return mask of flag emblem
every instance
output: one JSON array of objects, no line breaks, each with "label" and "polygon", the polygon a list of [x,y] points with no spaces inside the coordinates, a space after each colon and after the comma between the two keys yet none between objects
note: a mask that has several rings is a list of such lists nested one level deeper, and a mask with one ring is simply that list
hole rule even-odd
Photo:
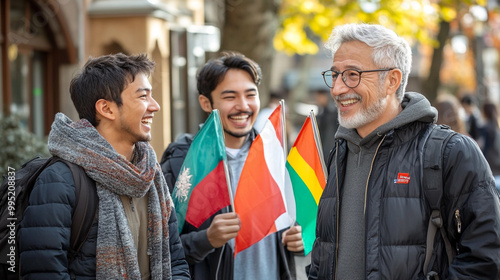
[{"label": "flag emblem", "polygon": [[190,173],[190,168],[184,167],[183,167],[182,171],[181,171],[175,184],[175,188],[177,188],[177,192],[175,194],[177,199],[181,202],[186,202],[188,198],[190,189],[191,189],[191,180],[192,176]]},{"label": "flag emblem", "polygon": [[409,173],[398,173],[397,179],[395,179],[395,183],[404,184],[409,184],[410,178],[410,177]]}]

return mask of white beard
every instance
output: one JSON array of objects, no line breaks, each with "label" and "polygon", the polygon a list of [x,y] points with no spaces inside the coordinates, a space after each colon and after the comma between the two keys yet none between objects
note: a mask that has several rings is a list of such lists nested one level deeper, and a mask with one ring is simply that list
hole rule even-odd
[{"label": "white beard", "polygon": [[376,119],[379,118],[387,107],[387,101],[382,94],[379,94],[377,102],[366,108],[361,107],[360,111],[353,116],[348,118],[348,117],[343,116],[340,110],[338,111],[339,123],[342,126],[349,129],[355,129],[366,125]]}]

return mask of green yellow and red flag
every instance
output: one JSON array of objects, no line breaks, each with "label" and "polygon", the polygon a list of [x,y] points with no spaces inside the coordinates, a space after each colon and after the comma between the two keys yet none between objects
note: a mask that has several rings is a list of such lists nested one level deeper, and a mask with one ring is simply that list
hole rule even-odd
[{"label": "green yellow and red flag", "polygon": [[317,127],[315,117],[312,111],[309,117],[308,116],[296,139],[294,144],[289,153],[287,158],[286,167],[289,177],[288,183],[291,183],[295,199],[296,215],[296,221],[302,228],[302,236],[304,244],[305,256],[311,251],[315,238],[316,220],[319,200],[326,184],[327,172],[325,166],[319,133]]}]

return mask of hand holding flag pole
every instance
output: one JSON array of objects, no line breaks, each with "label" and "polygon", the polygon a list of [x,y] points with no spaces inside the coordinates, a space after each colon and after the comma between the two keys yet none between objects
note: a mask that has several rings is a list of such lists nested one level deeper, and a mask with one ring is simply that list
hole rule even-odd
[{"label": "hand holding flag pole", "polygon": [[235,211],[234,202],[234,197],[232,192],[230,176],[229,177],[229,172],[228,168],[227,163],[225,160],[223,163],[225,176],[227,184],[228,191],[230,202],[230,207],[231,205],[230,213],[231,211],[233,212]]}]

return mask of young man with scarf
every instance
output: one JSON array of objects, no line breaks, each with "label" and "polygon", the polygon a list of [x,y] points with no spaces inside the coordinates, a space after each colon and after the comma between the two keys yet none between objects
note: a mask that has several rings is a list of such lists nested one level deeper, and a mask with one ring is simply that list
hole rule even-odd
[{"label": "young man with scarf", "polygon": [[[282,279],[295,279],[295,266],[292,252],[301,252],[303,248],[300,227],[296,226],[270,235],[241,252],[234,258],[234,240],[240,229],[240,220],[237,214],[224,208],[212,216],[198,228],[186,222],[181,233],[182,242],[193,279],[227,280]],[[261,79],[261,69],[255,62],[241,54],[233,52],[226,52],[206,63],[199,72],[197,78],[197,86],[199,93],[199,102],[203,111],[210,113],[214,108],[219,110],[224,133],[228,167],[233,195],[235,194],[241,172],[251,145],[257,134],[253,127],[260,109],[258,86]],[[163,171],[170,188],[173,188],[193,136],[185,135],[166,149],[161,161]]]},{"label": "young man with scarf", "polygon": [[49,135],[48,148],[52,154],[82,167],[88,176],[95,181],[99,202],[96,217],[85,242],[74,259],[68,262],[71,223],[75,202],[75,184],[68,166],[61,162],[55,163],[42,172],[35,185],[20,230],[20,247],[21,277],[27,279],[71,279],[78,278],[93,279],[189,279],[190,277],[177,229],[177,221],[172,206],[169,191],[153,150],[149,143],[151,139],[151,123],[154,115],[160,108],[152,96],[152,88],[148,79],[155,65],[146,55],[129,56],[118,54],[89,59],[81,71],[71,82],[70,91],[72,99],[81,119],[75,123],[62,113],[57,114]]}]

